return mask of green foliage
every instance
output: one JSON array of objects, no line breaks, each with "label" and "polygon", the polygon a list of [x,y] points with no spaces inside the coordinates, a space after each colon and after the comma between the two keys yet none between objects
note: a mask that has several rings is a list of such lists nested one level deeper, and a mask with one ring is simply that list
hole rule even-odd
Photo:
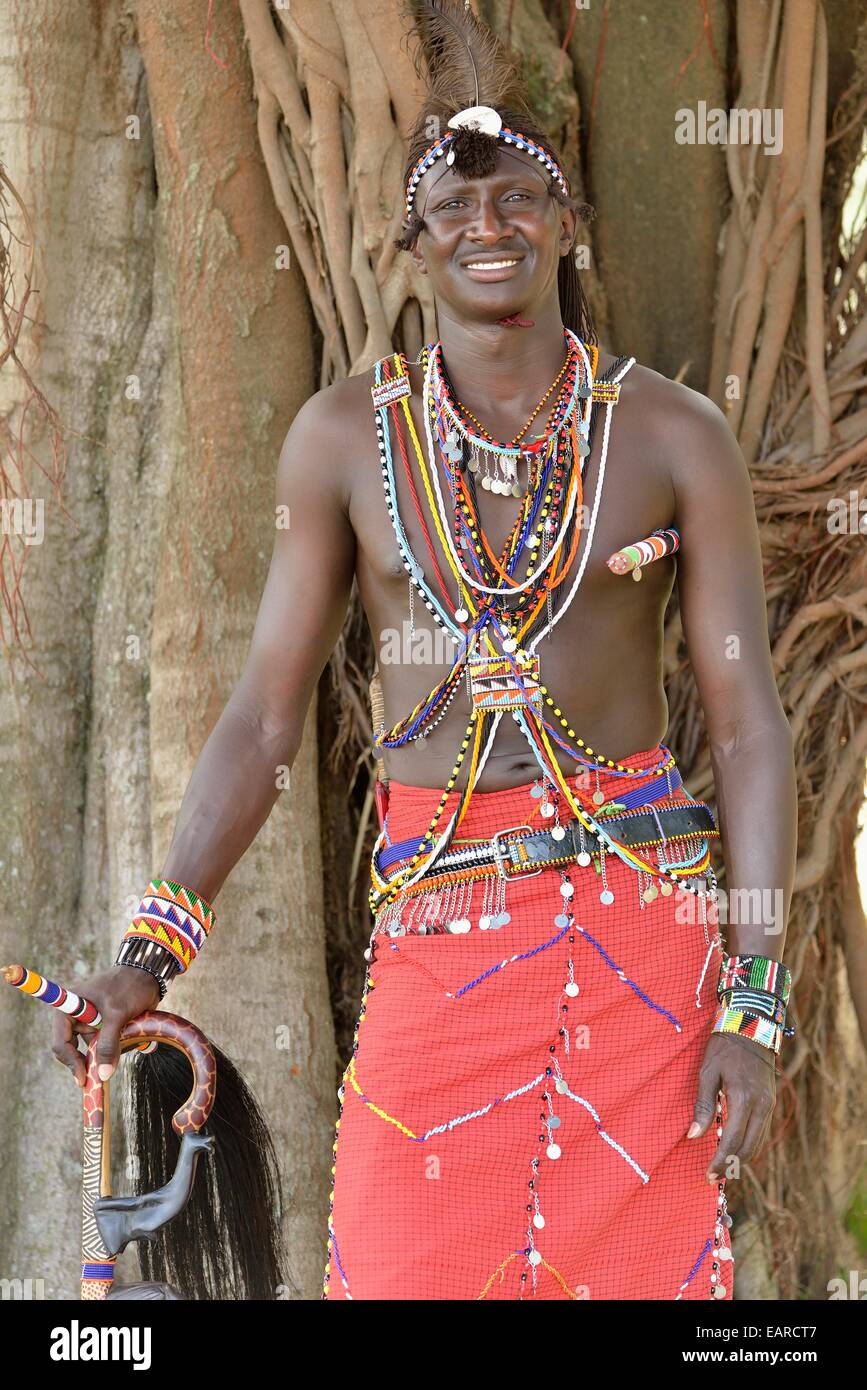
[{"label": "green foliage", "polygon": [[867,1170],[865,1170],[856,1189],[851,1203],[845,1217],[845,1226],[854,1237],[857,1243],[859,1254],[867,1260]]}]

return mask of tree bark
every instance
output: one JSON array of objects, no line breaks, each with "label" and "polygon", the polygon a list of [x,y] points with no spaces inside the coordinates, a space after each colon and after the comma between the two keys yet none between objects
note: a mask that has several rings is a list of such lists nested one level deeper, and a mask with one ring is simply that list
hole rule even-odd
[{"label": "tree bark", "polygon": [[[69,467],[63,497],[69,516],[47,494],[45,542],[30,549],[23,583],[40,680],[14,649],[9,656],[14,685],[0,693],[2,947],[0,953],[65,981],[111,963],[130,911],[164,856],[191,767],[242,669],[273,542],[275,460],[294,411],[314,389],[310,314],[296,262],[278,269],[278,249],[286,240],[258,147],[249,71],[238,16],[216,14],[210,47],[228,63],[225,72],[206,51],[201,8],[140,3],[132,20],[121,1],[87,11],[43,0],[22,13],[3,13],[2,48],[7,72],[19,77],[6,106],[3,152],[33,218],[37,243],[37,320],[27,339],[28,364],[69,428]],[[175,983],[165,1006],[191,1016],[236,1060],[262,1100],[281,1154],[286,1195],[287,1283],[274,1297],[315,1297],[324,1261],[330,1143],[335,1112],[333,1036],[325,972],[314,704],[289,789],[219,897],[217,932],[189,977]],[[48,1010],[10,997],[0,1011],[0,1160],[3,1176],[0,1275],[43,1279],[45,1297],[76,1296],[80,1193],[80,1093],[50,1057]],[[2,403],[8,436],[21,425],[22,389],[9,377]],[[34,458],[28,493],[37,498],[49,440],[29,439]],[[115,1164],[115,1190],[131,1190],[119,1161]],[[135,1271],[129,1252],[118,1266],[122,1279]],[[123,1148],[115,1119],[116,1158]]]}]

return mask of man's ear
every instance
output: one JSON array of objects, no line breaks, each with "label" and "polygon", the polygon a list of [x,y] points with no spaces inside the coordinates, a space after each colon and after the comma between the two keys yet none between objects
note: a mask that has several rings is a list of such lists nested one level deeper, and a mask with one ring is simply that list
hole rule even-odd
[{"label": "man's ear", "polygon": [[410,249],[410,254],[419,273],[424,275],[428,273],[423,256],[418,246],[417,238]]},{"label": "man's ear", "polygon": [[562,210],[560,229],[560,253],[561,257],[569,253],[574,244],[577,231],[577,217],[574,209],[566,208]]}]

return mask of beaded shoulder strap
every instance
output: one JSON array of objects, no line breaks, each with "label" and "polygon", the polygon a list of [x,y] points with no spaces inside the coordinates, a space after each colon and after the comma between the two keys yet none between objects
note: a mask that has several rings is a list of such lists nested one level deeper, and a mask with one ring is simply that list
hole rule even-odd
[{"label": "beaded shoulder strap", "polygon": [[[400,371],[389,380],[370,387],[374,408],[380,408],[412,394],[412,389],[406,357],[402,352],[399,356]],[[617,403],[620,392],[620,383],[595,379],[599,353],[597,346],[588,346],[592,364],[592,373],[594,377],[592,392],[593,403]],[[376,367],[380,367],[380,375],[386,363],[391,364],[393,355],[389,354],[379,360],[374,366],[373,371],[375,376]]]},{"label": "beaded shoulder strap", "polygon": [[[622,378],[633,364],[635,359],[619,356],[608,370],[607,378],[596,379],[594,362],[594,378],[592,392],[592,403],[616,404],[619,399]],[[619,370],[628,362],[629,366],[624,371]],[[617,373],[617,380],[609,379]]]},{"label": "beaded shoulder strap", "polygon": [[[374,384],[370,388],[375,410],[413,394],[406,356],[400,352],[399,357],[400,369],[399,374],[394,375],[388,380],[380,380],[380,384]],[[374,365],[373,372],[375,378],[377,367],[381,378],[386,364],[391,365],[393,355],[389,354],[382,358]]]}]

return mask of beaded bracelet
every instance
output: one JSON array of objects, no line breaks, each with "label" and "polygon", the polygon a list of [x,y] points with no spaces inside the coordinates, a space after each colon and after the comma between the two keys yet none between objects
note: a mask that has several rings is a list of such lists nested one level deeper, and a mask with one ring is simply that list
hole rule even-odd
[{"label": "beaded bracelet", "polygon": [[718,1009],[711,1032],[715,1034],[730,1034],[749,1038],[779,1055],[784,1030],[781,1026],[768,1018],[731,1008],[724,1004]]},{"label": "beaded bracelet", "polygon": [[[135,968],[147,972],[158,983],[160,1002],[162,1003],[165,998],[169,980],[171,976],[158,973],[158,967],[150,964],[121,957],[128,944],[123,942],[116,964],[131,968]],[[165,953],[168,960],[175,966],[174,957],[169,954]],[[173,970],[172,975],[177,971]],[[162,950],[155,947],[156,950]]]},{"label": "beaded bracelet", "polygon": [[727,956],[721,964],[717,994],[720,998],[725,991],[734,988],[744,988],[772,995],[787,1005],[791,987],[791,972],[782,962],[756,955]]},{"label": "beaded bracelet", "polygon": [[744,989],[728,989],[720,997],[719,1005],[748,1014],[767,1018],[774,1023],[783,1026],[785,1022],[786,1006],[783,1001],[770,993]]},{"label": "beaded bracelet", "polygon": [[[121,947],[122,952],[129,941],[137,939],[159,946],[173,957],[180,972],[185,972],[198,953],[214,926],[216,919],[212,906],[195,891],[176,881],[155,877],[149,883],[145,894],[124,935]],[[127,958],[121,961],[119,952],[118,963],[127,963]],[[133,959],[145,959],[135,955]]]}]

